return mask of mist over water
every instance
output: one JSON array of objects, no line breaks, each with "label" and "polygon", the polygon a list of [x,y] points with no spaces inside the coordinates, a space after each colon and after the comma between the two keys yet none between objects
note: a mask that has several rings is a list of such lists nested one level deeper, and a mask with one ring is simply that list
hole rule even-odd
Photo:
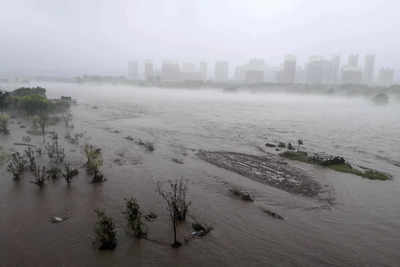
[{"label": "mist over water", "polygon": [[[0,190],[2,217],[0,221],[1,247],[6,248],[0,254],[6,265],[16,263],[23,265],[29,263],[52,265],[62,262],[69,266],[83,265],[98,266],[162,265],[167,266],[351,266],[396,266],[400,260],[397,250],[400,238],[400,208],[398,204],[400,169],[400,126],[398,116],[400,107],[394,100],[388,106],[375,106],[366,98],[354,98],[291,94],[238,92],[234,93],[212,90],[186,90],[86,84],[44,83],[50,97],[70,95],[77,99],[79,104],[73,108],[75,132],[86,132],[86,141],[97,143],[103,148],[106,166],[104,175],[110,179],[102,186],[90,187],[84,177],[79,177],[69,192],[62,183],[55,184],[41,192],[28,183],[14,184],[3,169]],[[287,193],[201,161],[193,154],[192,150],[231,151],[259,155],[266,142],[294,142],[303,138],[306,150],[344,156],[352,163],[387,172],[394,177],[389,181],[372,181],[359,177],[301,163],[290,163],[306,172],[329,189],[334,200],[331,204]],[[120,214],[122,199],[133,194],[138,198],[146,209],[153,210],[162,217],[152,227],[152,233],[162,244],[136,242],[120,232],[120,247],[111,254],[99,254],[90,247],[87,235],[92,231],[94,207],[104,207],[123,226]],[[193,202],[193,213],[211,223],[215,229],[208,237],[192,242],[178,251],[169,250],[167,217],[154,190],[156,181],[179,177],[189,178],[190,183],[190,195]],[[230,185],[244,187],[255,196],[254,205],[232,198],[227,191]],[[146,153],[125,140],[125,136],[133,136],[154,142],[156,149],[155,153]],[[54,226],[46,221],[49,215],[67,211],[72,217],[67,223]],[[283,221],[273,220],[259,210],[264,207],[272,208],[287,219]],[[111,162],[123,152],[127,164],[118,166]],[[170,162],[172,158],[183,159],[183,166]],[[49,250],[54,251],[43,258],[38,255]],[[39,226],[35,230],[30,224]]]},{"label": "mist over water", "polygon": [[[400,37],[399,0],[278,0],[112,0],[2,0],[0,7],[0,266],[174,266],[282,266],[287,267],[400,266]],[[176,206],[162,192],[160,184],[173,191],[172,181],[187,181],[187,199],[190,203],[186,219],[177,222]],[[109,218],[108,231],[114,224],[117,237],[112,250],[103,250],[99,239],[106,230],[95,210],[102,210]],[[127,199],[137,199],[135,216],[127,216]]]}]

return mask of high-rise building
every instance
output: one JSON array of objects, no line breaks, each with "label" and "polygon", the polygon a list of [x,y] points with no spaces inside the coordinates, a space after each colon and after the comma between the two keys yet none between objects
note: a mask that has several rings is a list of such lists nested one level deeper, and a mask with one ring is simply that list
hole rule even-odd
[{"label": "high-rise building", "polygon": [[359,64],[359,55],[357,54],[351,54],[353,55],[349,55],[348,61],[348,65],[351,67],[353,67],[358,68]]},{"label": "high-rise building", "polygon": [[228,62],[224,61],[219,61],[215,63],[215,68],[214,73],[215,71],[215,77],[214,77],[216,82],[224,82],[228,81],[229,73],[229,67]]},{"label": "high-rise building", "polygon": [[203,81],[201,72],[197,70],[195,64],[187,62],[186,62],[182,64],[181,75],[181,80],[186,81]]},{"label": "high-rise building", "polygon": [[144,76],[145,80],[150,81],[152,81],[154,78],[154,68],[153,64],[151,60],[145,60],[144,65]]},{"label": "high-rise building", "polygon": [[330,61],[330,68],[328,82],[329,83],[333,84],[338,83],[339,79],[340,61],[340,56],[333,56]]},{"label": "high-rise building", "polygon": [[129,61],[128,64],[128,79],[133,80],[138,80],[139,78],[139,69],[138,62],[136,61]]},{"label": "high-rise building", "polygon": [[190,62],[185,62],[183,63],[182,64],[182,72],[194,72],[196,71],[196,67],[195,64],[194,64]]},{"label": "high-rise building", "polygon": [[264,82],[265,70],[265,63],[263,59],[255,58],[251,59],[250,59],[248,63],[243,65],[237,66],[235,69],[234,78],[236,81],[240,81],[242,82],[244,81],[248,83],[259,83]]},{"label": "high-rise building", "polygon": [[347,65],[342,68],[342,83],[345,84],[361,84],[362,80],[362,73],[361,69],[352,65]]},{"label": "high-rise building", "polygon": [[383,86],[390,86],[393,84],[394,80],[394,70],[389,68],[383,68],[379,71],[378,82],[379,84]]},{"label": "high-rise building", "polygon": [[329,79],[329,75],[331,67],[331,62],[319,56],[312,56],[307,64],[306,69],[306,83],[311,84],[320,84],[327,83]]},{"label": "high-rise building", "polygon": [[200,62],[200,65],[199,70],[201,74],[202,79],[203,81],[207,81],[208,77],[208,69],[207,62]]},{"label": "high-rise building", "polygon": [[297,66],[296,71],[295,79],[295,83],[297,83],[301,84],[305,83],[306,77],[306,73],[303,67],[299,66]]},{"label": "high-rise building", "polygon": [[375,59],[375,55],[368,55],[365,57],[364,76],[364,82],[367,84],[372,84],[374,81],[374,77]]},{"label": "high-rise building", "polygon": [[293,83],[295,82],[296,70],[296,57],[293,55],[287,55],[285,58],[283,65],[283,69],[280,77],[282,83]]},{"label": "high-rise building", "polygon": [[164,61],[162,62],[161,71],[161,79],[162,81],[173,82],[180,81],[181,79],[181,74],[180,67],[178,63],[173,61]]}]

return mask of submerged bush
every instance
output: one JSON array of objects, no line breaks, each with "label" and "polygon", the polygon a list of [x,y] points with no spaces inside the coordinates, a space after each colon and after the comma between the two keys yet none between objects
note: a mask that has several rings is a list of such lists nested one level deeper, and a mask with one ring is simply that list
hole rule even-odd
[{"label": "submerged bush", "polygon": [[5,135],[9,134],[8,124],[9,120],[9,116],[5,114],[0,114],[0,133],[5,134]]},{"label": "submerged bush", "polygon": [[27,162],[24,158],[19,152],[14,152],[16,153],[13,153],[7,167],[7,171],[10,172],[13,176],[15,180],[18,180],[24,172]]},{"label": "submerged bush", "polygon": [[35,151],[30,147],[28,147],[24,152],[26,157],[28,160],[29,167],[30,171],[34,172],[36,170],[37,166],[36,162]]},{"label": "submerged bush", "polygon": [[46,167],[44,166],[41,167],[39,166],[35,169],[34,174],[35,180],[31,182],[41,187],[45,185],[45,181],[47,176]]},{"label": "submerged bush", "polygon": [[47,171],[48,178],[50,178],[54,180],[58,179],[58,178],[61,174],[62,172],[60,168],[54,166],[52,167],[48,170]]},{"label": "submerged bush", "polygon": [[59,146],[58,138],[58,134],[56,133],[55,132],[52,136],[52,142],[46,144],[45,148],[47,151],[48,157],[55,163],[61,163],[63,162],[65,158],[65,154],[64,149],[60,144]]},{"label": "submerged bush", "polygon": [[101,150],[101,148],[98,148],[92,145],[86,144],[84,148],[85,156],[86,154],[87,161],[86,165],[88,174],[93,175],[92,183],[96,183],[105,181],[103,174],[101,172],[100,168],[101,168],[103,164],[103,160]]},{"label": "submerged bush", "polygon": [[147,232],[144,228],[145,226],[143,222],[142,221],[142,212],[139,205],[134,197],[129,199],[125,199],[126,205],[125,211],[123,213],[127,219],[128,225],[130,229],[134,234],[137,238],[142,238],[147,236]]},{"label": "submerged bush", "polygon": [[107,216],[103,211],[96,209],[95,212],[97,216],[97,221],[94,228],[95,238],[94,243],[93,241],[94,246],[101,250],[114,250],[117,245],[117,239],[115,227],[114,223],[111,217]]},{"label": "submerged bush", "polygon": [[65,163],[63,173],[62,171],[62,175],[69,186],[73,178],[74,177],[79,174],[79,171],[76,169],[71,168],[71,165],[69,163]]},{"label": "submerged bush", "polygon": [[71,123],[72,123],[72,114],[69,112],[67,112],[63,114],[62,117],[66,128],[71,128],[73,127]]}]

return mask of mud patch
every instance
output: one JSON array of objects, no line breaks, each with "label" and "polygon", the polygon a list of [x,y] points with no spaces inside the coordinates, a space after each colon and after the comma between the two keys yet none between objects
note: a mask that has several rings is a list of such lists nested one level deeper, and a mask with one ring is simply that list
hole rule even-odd
[{"label": "mud patch", "polygon": [[306,173],[299,169],[291,166],[279,158],[279,156],[273,154],[269,154],[266,156],[258,156],[232,152],[226,152],[222,151],[214,152],[204,151],[200,150],[197,154],[199,158],[214,165],[234,172],[248,178],[262,183],[285,191],[290,193],[299,194],[308,197],[317,197],[322,191],[322,186],[317,182],[310,178]]}]

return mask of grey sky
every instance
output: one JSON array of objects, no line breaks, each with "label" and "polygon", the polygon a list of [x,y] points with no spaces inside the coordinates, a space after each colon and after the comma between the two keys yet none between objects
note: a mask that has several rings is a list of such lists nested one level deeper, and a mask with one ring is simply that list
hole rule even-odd
[{"label": "grey sky", "polygon": [[296,54],[301,64],[311,55],[325,55],[340,54],[344,56],[350,53],[376,53],[378,65],[390,66],[400,70],[400,52],[399,20],[400,1],[394,0],[261,0],[93,0],[2,0],[0,12],[0,73],[14,72],[38,74],[66,74],[73,75],[85,73],[125,74],[127,60],[132,59],[170,59],[199,61],[206,60],[211,63],[219,59],[227,59],[234,63],[241,63],[252,57],[260,57],[265,59],[269,65],[279,65],[284,55],[289,53]]}]

